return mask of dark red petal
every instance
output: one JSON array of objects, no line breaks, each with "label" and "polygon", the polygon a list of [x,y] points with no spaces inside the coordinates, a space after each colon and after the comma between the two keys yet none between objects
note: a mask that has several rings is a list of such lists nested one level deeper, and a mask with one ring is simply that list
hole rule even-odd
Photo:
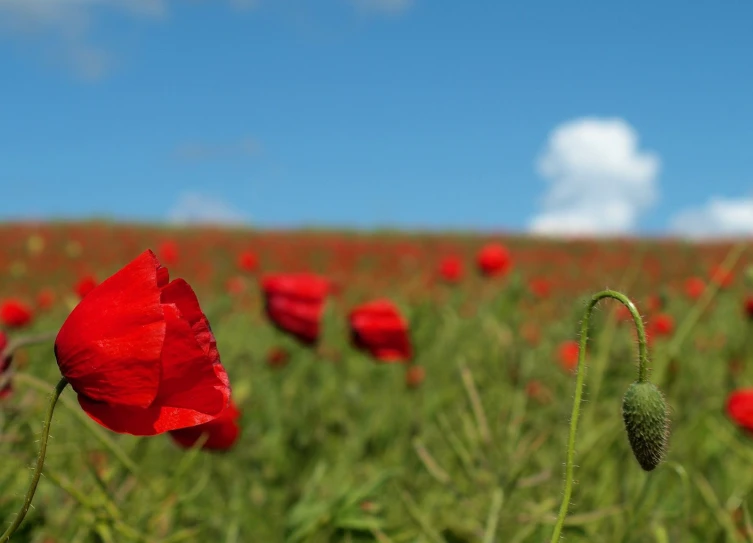
[{"label": "dark red petal", "polygon": [[55,353],[62,375],[68,380],[75,391],[91,400],[133,406],[145,407],[151,404],[158,393],[161,371],[161,354],[166,332],[157,277],[159,263],[152,251],[146,251],[122,269],[93,289],[76,307],[61,327],[55,343]]},{"label": "dark red petal", "polygon": [[231,400],[228,406],[218,418],[207,423],[192,427],[176,430],[170,432],[171,437],[180,445],[187,448],[191,447],[205,434],[207,434],[207,439],[202,448],[209,450],[228,450],[233,446],[240,434],[240,429],[237,423],[240,413]]}]

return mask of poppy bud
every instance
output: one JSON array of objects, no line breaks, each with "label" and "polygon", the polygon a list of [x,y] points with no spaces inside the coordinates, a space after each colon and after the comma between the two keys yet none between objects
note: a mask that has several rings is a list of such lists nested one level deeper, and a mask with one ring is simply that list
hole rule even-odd
[{"label": "poppy bud", "polygon": [[635,457],[645,471],[652,471],[663,459],[666,452],[669,428],[668,407],[660,390],[650,382],[635,382],[628,389],[623,399],[623,417],[629,441]]}]

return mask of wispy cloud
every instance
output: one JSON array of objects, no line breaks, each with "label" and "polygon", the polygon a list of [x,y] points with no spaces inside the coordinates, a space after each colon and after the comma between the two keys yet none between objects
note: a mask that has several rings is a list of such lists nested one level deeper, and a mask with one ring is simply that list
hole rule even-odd
[{"label": "wispy cloud", "polygon": [[258,156],[262,150],[261,144],[256,139],[250,138],[244,138],[236,142],[215,144],[194,142],[182,144],[175,149],[173,154],[176,159],[187,161],[199,161],[243,157]]},{"label": "wispy cloud", "polygon": [[638,145],[638,133],[623,119],[580,118],[563,124],[554,129],[544,151],[537,161],[538,173],[548,181],[549,186],[542,203],[543,210],[531,220],[530,229],[533,233],[560,236],[585,235],[612,235],[630,232],[635,226],[639,214],[655,203],[657,196],[657,178],[660,167],[660,159],[655,153],[639,150]]},{"label": "wispy cloud", "polygon": [[678,235],[690,238],[706,238],[748,236],[753,236],[753,197],[731,198],[713,197],[704,206],[679,211],[670,221],[670,231]]},{"label": "wispy cloud", "polygon": [[229,203],[218,197],[198,192],[188,192],[181,195],[168,213],[168,220],[175,224],[207,224],[230,225],[240,225],[248,223],[248,218],[241,212]]}]

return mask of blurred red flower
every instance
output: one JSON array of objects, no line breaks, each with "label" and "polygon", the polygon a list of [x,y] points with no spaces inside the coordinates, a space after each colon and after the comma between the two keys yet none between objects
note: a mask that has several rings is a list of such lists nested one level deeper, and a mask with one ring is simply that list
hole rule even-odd
[{"label": "blurred red flower", "polygon": [[50,288],[43,288],[38,294],[36,300],[36,304],[39,309],[43,310],[47,310],[51,308],[54,304],[56,296],[54,291]]},{"label": "blurred red flower", "polygon": [[477,255],[477,262],[480,272],[484,275],[489,277],[494,276],[501,276],[508,272],[511,265],[511,259],[508,250],[503,245],[496,243],[490,243],[481,248]]},{"label": "blurred red flower", "polygon": [[673,317],[668,314],[662,313],[654,316],[649,322],[648,329],[649,327],[649,335],[654,336],[667,336],[672,334],[675,328],[675,322]]},{"label": "blurred red flower", "polygon": [[569,371],[573,371],[577,368],[579,355],[579,343],[575,340],[566,340],[559,345],[558,352],[559,364],[565,369]]},{"label": "blurred red flower", "polygon": [[705,281],[699,277],[689,277],[685,282],[685,292],[688,297],[692,299],[696,299],[700,297],[703,293],[706,287]]},{"label": "blurred red flower", "polygon": [[55,341],[55,355],[61,372],[78,394],[79,404],[92,419],[115,432],[137,435],[152,435],[208,422],[218,417],[228,404],[230,393],[228,377],[221,363],[214,336],[192,288],[183,279],[169,280],[168,270],[160,265],[154,253],[147,251],[92,290],[71,313],[62,326]]},{"label": "blurred red flower", "polygon": [[8,328],[20,328],[26,326],[31,322],[33,315],[31,308],[29,306],[17,299],[6,299],[0,306],[0,321]]},{"label": "blurred red flower", "polygon": [[534,278],[529,281],[529,288],[532,293],[539,298],[546,298],[550,295],[551,287],[550,282],[544,278]]},{"label": "blurred red flower", "polygon": [[169,240],[161,243],[158,251],[160,260],[164,262],[168,265],[173,265],[177,263],[179,256],[179,252],[178,245],[175,241]]},{"label": "blurred red flower", "polygon": [[407,387],[413,389],[418,388],[423,382],[425,380],[426,374],[425,368],[422,366],[411,364],[406,369],[405,379]]},{"label": "blurred red flower", "polygon": [[440,261],[439,268],[439,275],[444,282],[455,283],[461,280],[464,274],[464,268],[462,259],[457,256],[447,256]]},{"label": "blurred red flower", "polygon": [[257,256],[252,252],[248,251],[244,251],[239,254],[237,263],[239,270],[250,273],[255,271],[258,266],[258,261]]},{"label": "blurred red flower", "polygon": [[380,299],[357,306],[349,313],[349,321],[351,333],[351,340],[356,348],[366,351],[379,361],[388,363],[409,361],[412,357],[412,348],[408,330],[408,324],[397,308],[390,300]]},{"label": "blurred red flower", "polygon": [[308,273],[298,274],[281,274],[264,277],[262,281],[262,289],[265,299],[265,310],[268,317],[276,328],[291,335],[305,344],[312,345],[318,341],[320,332],[320,323],[324,308],[326,297],[329,292],[329,281],[319,276]]},{"label": "blurred red flower", "polygon": [[728,397],[726,407],[727,414],[737,425],[749,431],[753,432],[753,388],[746,388],[737,390],[731,393]]},{"label": "blurred red flower", "polygon": [[206,450],[223,451],[231,449],[236,442],[240,434],[240,428],[238,423],[241,413],[231,399],[226,409],[214,420],[196,426],[170,431],[171,438],[181,447],[190,448],[206,433],[208,438],[201,448]]},{"label": "blurred red flower", "polygon": [[734,280],[734,276],[732,271],[726,269],[720,265],[713,267],[711,273],[711,281],[716,284],[721,288],[727,288],[731,286]]},{"label": "blurred red flower", "polygon": [[290,356],[288,351],[281,347],[274,347],[268,352],[267,357],[267,365],[272,368],[281,368],[287,365]]},{"label": "blurred red flower", "polygon": [[745,314],[749,319],[753,319],[753,295],[750,295],[746,297],[746,298],[743,305]]},{"label": "blurred red flower", "polygon": [[81,300],[98,285],[97,281],[95,277],[89,275],[80,279],[74,286],[74,290]]}]

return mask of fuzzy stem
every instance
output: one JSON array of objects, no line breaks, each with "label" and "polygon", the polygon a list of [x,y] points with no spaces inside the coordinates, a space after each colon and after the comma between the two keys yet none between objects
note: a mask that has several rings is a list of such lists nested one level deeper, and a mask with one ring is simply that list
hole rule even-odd
[{"label": "fuzzy stem", "polygon": [[586,310],[581,326],[575,395],[570,423],[563,497],[554,530],[550,542],[555,543],[559,541],[561,533],[568,510],[572,493],[575,445],[584,379],[584,366],[590,318],[594,308],[602,299],[607,298],[615,299],[627,307],[631,314],[637,331],[639,355],[638,366],[638,382],[646,382],[647,365],[648,361],[646,336],[643,321],[635,306],[628,297],[619,292],[611,290],[604,290],[592,296]]},{"label": "fuzzy stem", "polygon": [[25,496],[24,503],[9,527],[0,538],[0,543],[7,543],[15,531],[21,524],[29,509],[41,475],[45,459],[50,426],[55,407],[58,399],[68,383],[65,378],[61,378],[54,390],[51,396],[46,415],[40,441],[40,446],[36,464],[33,473],[31,482]]}]

